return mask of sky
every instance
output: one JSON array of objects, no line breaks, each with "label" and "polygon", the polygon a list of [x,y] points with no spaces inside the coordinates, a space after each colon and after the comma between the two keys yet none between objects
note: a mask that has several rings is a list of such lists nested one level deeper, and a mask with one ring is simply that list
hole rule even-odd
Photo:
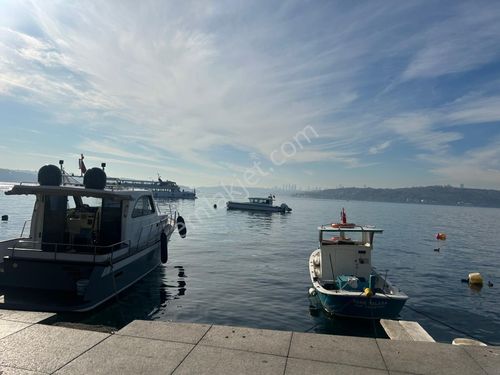
[{"label": "sky", "polygon": [[0,1],[0,168],[32,170],[64,158],[66,171],[78,173],[78,156],[83,153],[88,168],[107,162],[106,174],[116,177],[155,178],[171,179],[188,186],[280,186],[284,184],[325,187],[350,186],[393,187],[444,185],[500,189],[500,2],[490,1],[179,1]]}]

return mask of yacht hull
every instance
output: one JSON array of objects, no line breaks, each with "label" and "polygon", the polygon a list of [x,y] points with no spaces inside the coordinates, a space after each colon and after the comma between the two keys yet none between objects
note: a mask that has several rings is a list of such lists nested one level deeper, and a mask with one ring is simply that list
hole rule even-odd
[{"label": "yacht hull", "polygon": [[386,297],[385,295],[379,296],[375,295],[370,297],[362,296],[343,295],[340,293],[337,295],[328,294],[317,291],[317,295],[324,310],[333,315],[348,317],[371,319],[397,318],[407,299]]},{"label": "yacht hull", "polygon": [[231,202],[227,202],[227,209],[234,210],[244,210],[253,211],[276,212],[287,212],[287,210],[283,207],[277,206],[273,206],[261,204],[243,203],[237,202],[233,202],[229,201]]},{"label": "yacht hull", "polygon": [[[4,264],[4,271],[0,277],[0,294],[4,296],[0,301],[0,308],[19,309],[23,310],[66,311],[81,312],[93,309],[110,299],[134,284],[155,269],[160,263],[160,241],[136,253],[121,259],[111,264],[88,264],[60,261],[62,262],[52,262],[29,259],[13,260]],[[172,230],[166,235],[171,236]],[[83,278],[83,285],[79,284]]]}]

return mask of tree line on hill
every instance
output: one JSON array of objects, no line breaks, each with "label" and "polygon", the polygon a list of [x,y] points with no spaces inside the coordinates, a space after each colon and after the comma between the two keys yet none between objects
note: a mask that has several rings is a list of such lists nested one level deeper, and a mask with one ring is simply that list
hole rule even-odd
[{"label": "tree line on hill", "polygon": [[461,188],[454,187],[449,186],[431,186],[421,187],[399,188],[390,189],[386,188],[366,188],[348,187],[315,191],[308,191],[295,194],[297,196],[343,200],[372,201],[403,203],[436,204],[447,205],[464,205],[484,207],[500,207],[500,191],[496,190]]}]

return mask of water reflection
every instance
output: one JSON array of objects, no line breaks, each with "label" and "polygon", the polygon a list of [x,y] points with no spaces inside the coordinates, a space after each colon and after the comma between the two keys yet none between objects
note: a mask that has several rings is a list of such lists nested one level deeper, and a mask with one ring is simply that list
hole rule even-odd
[{"label": "water reflection", "polygon": [[176,299],[180,297],[185,295],[186,287],[186,281],[184,280],[187,276],[185,274],[184,267],[182,266],[175,266],[174,268],[178,269],[178,279],[177,281],[178,285],[178,289],[177,294],[174,298]]},{"label": "water reflection", "polygon": [[183,266],[175,266],[177,279],[175,285],[169,285],[166,281],[168,272],[172,280],[172,269],[167,269],[167,267],[160,266],[144,278],[125,291],[90,312],[78,313],[62,313],[58,314],[54,324],[63,325],[66,323],[90,325],[99,327],[105,331],[111,331],[119,329],[137,319],[146,320],[150,319],[160,311],[165,311],[168,307],[169,302],[180,298],[185,295],[187,286],[186,279],[187,277]]},{"label": "water reflection", "polygon": [[378,320],[362,319],[358,319],[334,316],[326,312],[321,306],[320,302],[316,296],[309,296],[309,313],[314,323],[306,332],[324,333],[327,332],[331,334],[340,335],[350,335],[363,337],[382,338],[388,338],[383,328]]}]

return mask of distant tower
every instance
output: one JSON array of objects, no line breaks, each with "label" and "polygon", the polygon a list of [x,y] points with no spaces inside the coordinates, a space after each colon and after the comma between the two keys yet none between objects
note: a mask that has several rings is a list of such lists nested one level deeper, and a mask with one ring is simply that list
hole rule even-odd
[{"label": "distant tower", "polygon": [[463,189],[464,188],[464,184],[460,184],[460,188]]}]

